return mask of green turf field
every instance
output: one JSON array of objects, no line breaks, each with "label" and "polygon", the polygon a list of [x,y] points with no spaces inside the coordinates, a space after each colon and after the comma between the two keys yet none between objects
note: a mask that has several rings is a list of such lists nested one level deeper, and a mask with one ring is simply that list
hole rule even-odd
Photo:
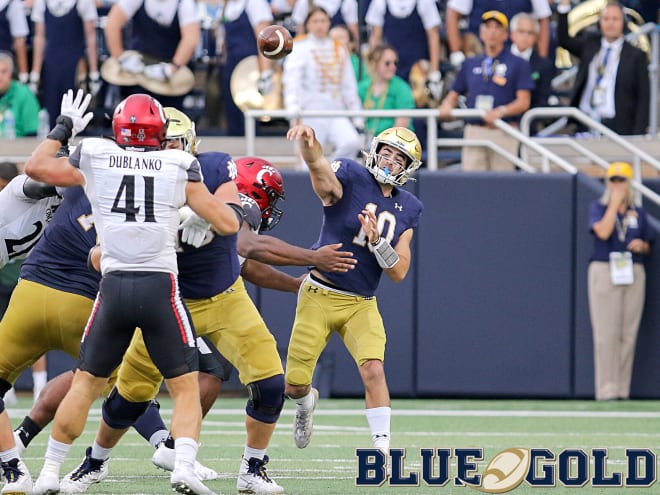
[{"label": "green turf field", "polygon": [[[564,449],[585,449],[590,463],[590,480],[593,475],[592,448],[609,448],[606,476],[620,471],[624,480],[627,475],[625,448],[648,449],[660,455],[660,401],[595,402],[591,401],[413,400],[393,400],[392,448],[407,448],[404,476],[421,469],[420,448],[483,449],[485,459],[477,463],[477,474],[482,473],[494,455],[512,447],[548,449],[557,456]],[[427,486],[422,480],[418,487],[389,487],[368,488],[356,486],[357,464],[355,448],[372,447],[361,400],[322,399],[315,415],[315,432],[310,446],[302,451],[294,447],[291,429],[294,405],[287,403],[269,449],[269,472],[290,495],[309,495],[361,493],[370,494],[476,494],[472,488],[454,485],[457,467],[454,454],[450,460],[450,481],[443,487]],[[235,494],[236,475],[244,444],[244,399],[219,399],[204,423],[198,460],[222,473],[220,480],[206,482],[218,494]],[[108,480],[87,492],[98,494],[170,494],[169,477],[151,465],[152,448],[132,430],[113,453]],[[593,488],[590,481],[582,488],[568,488],[557,482],[555,487],[531,486],[524,481],[509,493],[516,495],[617,494],[660,494],[660,481],[646,488],[615,487]],[[85,433],[74,445],[62,474],[76,467],[93,439],[100,413],[98,404],[93,410]],[[41,467],[48,435],[44,433],[32,443],[24,457],[35,480]],[[31,398],[21,397],[18,405],[8,409],[14,424],[18,423],[31,405]],[[168,420],[171,413],[171,401],[164,397],[161,410]],[[642,464],[639,475],[646,475]]]}]

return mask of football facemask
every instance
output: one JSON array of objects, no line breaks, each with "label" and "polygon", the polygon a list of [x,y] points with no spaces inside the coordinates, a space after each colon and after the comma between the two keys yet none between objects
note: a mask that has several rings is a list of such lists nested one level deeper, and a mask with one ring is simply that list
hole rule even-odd
[{"label": "football facemask", "polygon": [[[421,165],[421,145],[414,132],[402,127],[393,127],[381,132],[372,141],[370,149],[366,156],[365,165],[378,182],[401,187]],[[398,164],[390,154],[379,154],[385,144],[402,153],[406,158],[407,164]]]}]

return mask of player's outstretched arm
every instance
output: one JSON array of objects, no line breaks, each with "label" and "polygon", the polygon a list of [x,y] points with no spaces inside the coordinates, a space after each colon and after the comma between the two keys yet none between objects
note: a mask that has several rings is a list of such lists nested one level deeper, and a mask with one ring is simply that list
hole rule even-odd
[{"label": "player's outstretched arm", "polygon": [[75,96],[70,88],[62,97],[60,116],[56,119],[57,124],[50,132],[47,137],[35,150],[25,164],[25,172],[32,178],[56,186],[67,186],[82,185],[86,182],[83,175],[78,168],[72,166],[67,157],[56,157],[61,146],[67,146],[69,140],[85,129],[93,117],[91,112],[86,112],[91,100],[91,94],[85,94],[82,90],[78,90]]},{"label": "player's outstretched arm", "polygon": [[238,232],[242,222],[243,214],[243,210],[240,204],[227,203],[223,202],[209,192],[206,186],[201,182],[187,182],[186,191],[187,203],[193,211],[210,223],[214,229],[221,235],[231,235]]},{"label": "player's outstretched arm", "polygon": [[354,268],[358,261],[353,258],[353,253],[348,251],[340,251],[342,244],[335,244],[324,246],[316,250],[312,250],[292,245],[278,238],[267,235],[255,235],[245,227],[239,232],[238,241],[238,252],[242,257],[270,265],[283,266],[314,266],[325,272],[346,272]]},{"label": "player's outstretched arm", "polygon": [[311,127],[303,125],[296,125],[287,132],[287,139],[291,141],[298,141],[303,159],[309,168],[313,189],[322,201],[325,207],[334,204],[341,199],[343,192],[342,186],[331,167],[329,161],[324,157],[322,147],[316,138],[314,131]]},{"label": "player's outstretched arm", "polygon": [[296,278],[289,275],[268,265],[250,259],[246,259],[241,268],[241,274],[244,279],[260,287],[277,290],[285,292],[290,292],[297,293],[303,278]]},{"label": "player's outstretched arm", "polygon": [[31,178],[35,180],[56,186],[72,186],[84,184],[84,177],[79,169],[72,166],[67,157],[57,157],[55,156],[61,145],[58,140],[47,139],[39,144],[25,164],[25,173]]}]

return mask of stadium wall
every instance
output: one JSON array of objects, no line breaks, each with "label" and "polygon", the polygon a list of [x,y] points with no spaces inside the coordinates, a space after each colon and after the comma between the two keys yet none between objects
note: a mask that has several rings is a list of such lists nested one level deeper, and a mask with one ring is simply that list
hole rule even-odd
[{"label": "stadium wall", "polygon": [[[406,186],[426,204],[422,220],[413,242],[413,264],[407,279],[396,285],[384,277],[377,295],[388,332],[386,372],[393,397],[468,397],[593,398],[593,354],[587,298],[586,273],[592,242],[587,223],[588,204],[602,193],[602,183],[588,176],[441,172],[420,171],[419,181]],[[660,306],[653,304],[660,293],[660,257],[657,246],[647,264],[647,302],[639,336],[631,394],[636,398],[660,398],[660,331]],[[310,246],[316,240],[321,224],[322,206],[314,194],[307,173],[285,170],[286,201],[281,205],[286,212],[273,234],[297,245]],[[335,334],[320,361],[314,380],[324,396],[363,396],[363,388],[355,365]],[[251,293],[279,344],[284,359],[295,310],[296,295],[251,287]],[[75,361],[60,352],[49,354],[49,376],[69,368]],[[24,373],[16,384],[18,389],[31,387],[30,373]],[[236,389],[241,387],[234,375],[225,388]],[[303,267],[283,269],[294,275],[301,275]],[[648,182],[650,188],[660,191],[660,180]]]}]

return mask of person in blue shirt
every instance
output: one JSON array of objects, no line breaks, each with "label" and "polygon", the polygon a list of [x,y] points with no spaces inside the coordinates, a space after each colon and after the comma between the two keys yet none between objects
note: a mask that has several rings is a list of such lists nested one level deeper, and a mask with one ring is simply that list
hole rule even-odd
[{"label": "person in blue shirt", "polygon": [[634,175],[632,167],[623,161],[610,164],[606,174],[607,186],[602,196],[589,206],[589,226],[594,238],[594,247],[588,270],[588,286],[589,308],[593,332],[595,376],[595,399],[600,400],[629,399],[636,340],[644,306],[646,278],[644,264],[645,257],[649,255],[655,235],[648,223],[647,214],[643,208],[635,205],[633,191],[630,183]]},{"label": "person in blue shirt", "polygon": [[[475,108],[485,111],[483,120],[471,121],[465,126],[464,135],[465,140],[486,140],[498,145],[513,155],[518,155],[518,141],[493,125],[496,119],[504,119],[515,126],[519,116],[530,107],[531,91],[534,87],[529,62],[513,54],[505,45],[508,38],[508,18],[500,11],[489,11],[483,14],[480,29],[480,35],[485,50],[483,54],[467,59],[456,76],[450,91],[441,104],[439,110],[440,118],[450,118],[452,110],[457,106],[460,94],[467,97],[467,108]],[[509,160],[487,148],[468,146],[462,150],[462,168],[467,171],[511,171],[515,167]]]}]

